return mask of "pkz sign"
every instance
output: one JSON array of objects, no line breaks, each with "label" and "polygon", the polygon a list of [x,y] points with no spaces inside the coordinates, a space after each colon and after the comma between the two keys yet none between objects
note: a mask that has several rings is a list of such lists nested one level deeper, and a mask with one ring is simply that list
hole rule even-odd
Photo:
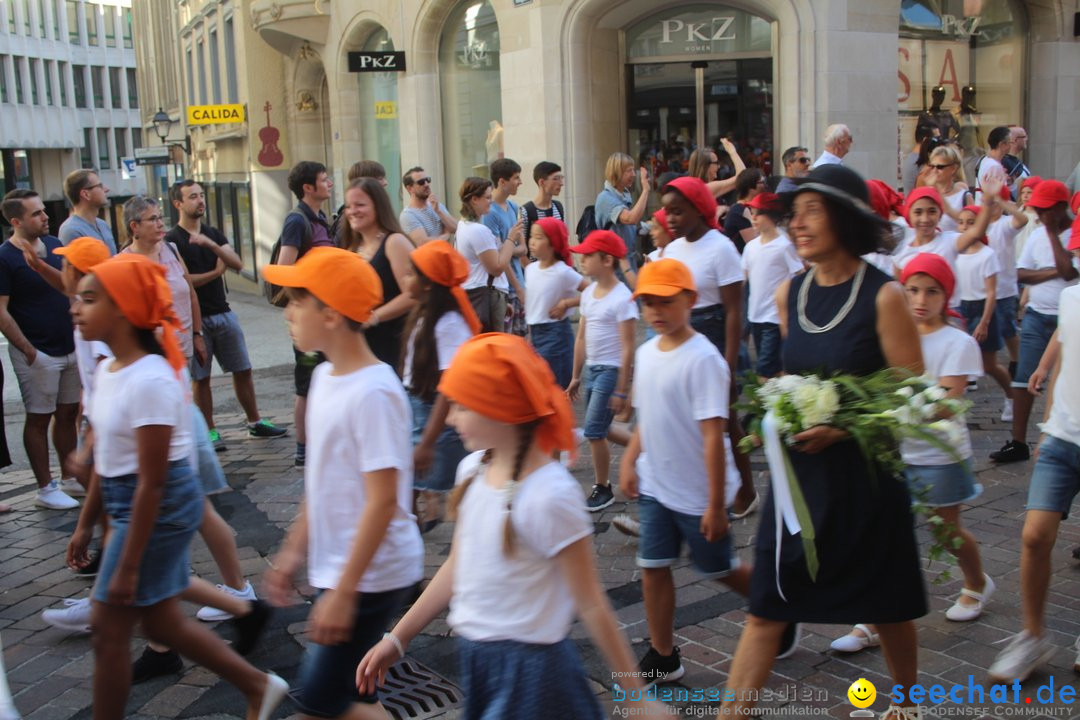
[{"label": "pkz sign", "polygon": [[772,31],[768,21],[741,10],[720,5],[679,6],[648,16],[627,30],[626,43],[628,58],[631,62],[656,62],[694,60],[703,57],[719,57],[741,52],[744,57],[757,55],[765,58],[771,53]]},{"label": "pkz sign", "polygon": [[347,53],[348,71],[353,72],[404,72],[406,68],[405,51],[355,51]]},{"label": "pkz sign", "polygon": [[661,21],[662,35],[660,43],[665,44],[671,43],[677,40],[689,43],[701,42],[708,43],[725,40],[736,40],[736,34],[730,29],[735,20],[734,16],[718,16],[702,22],[687,21],[676,18]]}]

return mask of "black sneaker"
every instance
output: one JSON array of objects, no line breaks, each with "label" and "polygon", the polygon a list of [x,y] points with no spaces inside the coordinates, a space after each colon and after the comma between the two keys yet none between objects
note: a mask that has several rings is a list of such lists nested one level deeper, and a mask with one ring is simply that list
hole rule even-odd
[{"label": "black sneaker", "polygon": [[76,577],[85,578],[92,578],[96,577],[99,571],[101,560],[101,552],[98,552],[91,555],[91,559],[87,565],[72,572]]},{"label": "black sneaker", "polygon": [[798,623],[788,623],[782,635],[780,647],[775,659],[779,660],[792,656],[796,650],[801,637],[801,625]]},{"label": "black sneaker", "polygon": [[1080,560],[1080,545],[1073,547],[1071,552],[1072,558],[1076,560]]},{"label": "black sneaker", "polygon": [[590,512],[597,512],[613,504],[614,500],[613,492],[609,486],[594,485],[591,493],[587,500],[587,510]]},{"label": "black sneaker", "polygon": [[261,419],[255,423],[248,424],[247,428],[249,436],[261,438],[271,438],[284,436],[287,432],[286,428],[279,427],[264,419]]},{"label": "black sneaker", "polygon": [[639,669],[641,673],[641,678],[646,688],[656,683],[663,683],[672,682],[680,678],[686,673],[681,661],[680,652],[677,646],[673,647],[672,654],[668,656],[663,656],[654,648],[650,646],[649,650],[639,663]]},{"label": "black sneaker", "polygon": [[172,650],[162,653],[154,651],[147,645],[140,657],[132,665],[132,684],[139,684],[154,678],[166,675],[177,674],[183,669],[183,663],[178,652]]},{"label": "black sneaker", "polygon": [[294,466],[299,467],[304,467],[306,462],[306,444],[297,443],[294,458]]},{"label": "black sneaker", "polygon": [[253,650],[272,615],[272,609],[265,601],[258,599],[251,601],[252,606],[250,613],[241,617],[235,617],[228,621],[236,629],[236,638],[233,643],[233,647],[239,655],[245,656]]},{"label": "black sneaker", "polygon": [[989,457],[993,461],[997,463],[1006,463],[1030,460],[1030,450],[1027,443],[1014,440],[1011,440],[998,451],[991,453]]}]

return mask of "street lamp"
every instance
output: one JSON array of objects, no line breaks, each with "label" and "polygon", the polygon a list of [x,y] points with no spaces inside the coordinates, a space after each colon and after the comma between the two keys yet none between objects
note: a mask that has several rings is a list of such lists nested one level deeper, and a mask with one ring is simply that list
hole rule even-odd
[{"label": "street lamp", "polygon": [[156,134],[158,135],[162,143],[170,147],[175,147],[182,148],[187,155],[191,156],[191,147],[190,136],[186,135],[181,145],[180,141],[170,141],[167,139],[170,132],[173,121],[160,106],[159,109],[152,119]]}]

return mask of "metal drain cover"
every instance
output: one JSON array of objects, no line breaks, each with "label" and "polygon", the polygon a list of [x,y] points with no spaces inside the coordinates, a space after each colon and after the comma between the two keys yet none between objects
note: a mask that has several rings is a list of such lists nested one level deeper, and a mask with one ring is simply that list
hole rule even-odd
[{"label": "metal drain cover", "polygon": [[387,673],[385,685],[379,688],[380,701],[395,720],[417,720],[437,717],[452,709],[460,706],[463,698],[463,691],[448,680],[416,661],[406,658],[391,667]]}]

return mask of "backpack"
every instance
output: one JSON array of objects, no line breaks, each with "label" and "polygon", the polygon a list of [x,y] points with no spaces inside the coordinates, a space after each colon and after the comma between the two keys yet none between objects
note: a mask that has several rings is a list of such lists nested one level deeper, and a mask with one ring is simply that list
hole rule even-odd
[{"label": "backpack", "polygon": [[583,211],[577,223],[575,230],[579,243],[583,242],[586,236],[593,231],[600,229],[596,221],[595,205],[589,205]]},{"label": "backpack", "polygon": [[[312,238],[313,232],[310,221],[301,211],[293,209],[286,217],[282,232],[284,235],[284,228],[288,223],[289,217],[295,215],[300,216],[304,222],[304,229],[298,258],[304,255],[312,246]],[[284,307],[289,303],[281,287],[263,280],[263,295],[269,303],[277,307]],[[280,255],[282,244],[282,237],[280,234],[272,249],[269,265],[277,264]]]}]

